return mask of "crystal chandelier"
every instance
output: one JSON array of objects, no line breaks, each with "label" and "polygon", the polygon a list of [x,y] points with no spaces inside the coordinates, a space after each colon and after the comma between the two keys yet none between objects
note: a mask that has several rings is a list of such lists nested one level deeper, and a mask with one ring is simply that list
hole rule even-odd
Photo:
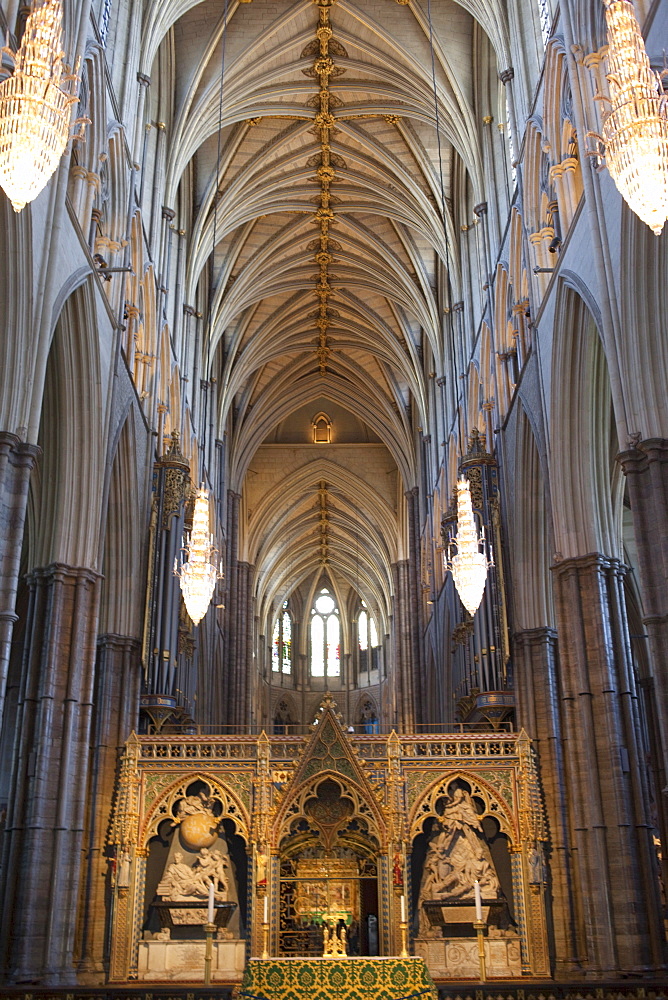
[{"label": "crystal chandelier", "polygon": [[17,213],[40,193],[56,169],[69,139],[71,106],[76,100],[76,75],[67,73],[62,61],[62,0],[46,0],[29,14],[19,49],[14,56],[15,66],[14,74],[0,83],[0,183]]},{"label": "crystal chandelier", "polygon": [[593,155],[605,157],[609,173],[625,201],[637,216],[659,235],[668,216],[668,109],[660,75],[652,71],[631,0],[611,0],[604,2],[607,27],[610,105],[604,116],[601,136],[595,133],[587,133],[598,140],[599,146]]},{"label": "crystal chandelier", "polygon": [[469,480],[463,479],[457,481],[456,487],[457,499],[457,534],[450,540],[445,561],[445,569],[451,571],[460,599],[469,613],[474,615],[481,603],[485,585],[488,568],[493,565],[492,559],[487,559],[484,526],[478,535],[475,523],[472,505]]},{"label": "crystal chandelier", "polygon": [[185,605],[193,624],[197,625],[205,615],[211,600],[216,582],[221,577],[219,567],[214,560],[217,553],[213,545],[213,538],[209,531],[209,492],[202,486],[197,492],[194,508],[192,528],[188,544],[183,550],[187,557],[179,568],[175,559],[174,573],[180,578],[180,585]]}]

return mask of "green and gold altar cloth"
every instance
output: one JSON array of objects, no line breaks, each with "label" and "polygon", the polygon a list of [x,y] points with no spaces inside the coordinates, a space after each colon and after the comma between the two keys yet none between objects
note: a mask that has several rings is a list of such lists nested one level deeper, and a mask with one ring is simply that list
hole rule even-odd
[{"label": "green and gold altar cloth", "polygon": [[406,958],[319,958],[251,959],[246,969],[241,990],[242,999],[245,993],[268,1000],[397,1000],[418,994],[420,1000],[437,1000],[437,991],[422,958],[410,957]]}]

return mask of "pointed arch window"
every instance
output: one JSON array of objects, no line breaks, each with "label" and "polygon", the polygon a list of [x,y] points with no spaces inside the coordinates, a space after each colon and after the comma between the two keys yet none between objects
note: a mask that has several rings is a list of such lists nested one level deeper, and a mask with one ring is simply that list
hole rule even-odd
[{"label": "pointed arch window", "polygon": [[340,678],[341,640],[340,618],[336,602],[328,589],[324,588],[317,595],[311,612],[310,631],[310,652],[311,676],[315,678]]},{"label": "pointed arch window", "polygon": [[[368,612],[366,604],[362,601],[362,608],[358,614],[357,632],[358,646],[358,659],[360,679],[363,675],[367,675],[370,671],[378,668],[379,658],[379,643],[377,627],[374,619]],[[368,681],[368,676],[364,679]]]},{"label": "pointed arch window", "polygon": [[293,625],[290,613],[287,609],[287,602],[284,602],[282,613],[276,618],[272,639],[272,671],[284,674],[291,674],[292,668],[292,639]]}]

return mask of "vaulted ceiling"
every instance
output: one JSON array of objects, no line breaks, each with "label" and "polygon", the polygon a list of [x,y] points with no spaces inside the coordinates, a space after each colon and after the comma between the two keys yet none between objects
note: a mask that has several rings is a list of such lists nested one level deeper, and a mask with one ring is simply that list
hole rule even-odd
[{"label": "vaulted ceiling", "polygon": [[[218,435],[226,436],[232,488],[243,494],[242,556],[256,566],[259,605],[268,611],[292,589],[325,571],[342,583],[358,588],[383,618],[390,610],[391,564],[406,556],[403,492],[415,486],[417,430],[428,424],[428,371],[443,372],[443,268],[449,268],[453,285],[460,285],[456,241],[448,206],[455,151],[477,196],[481,191],[481,158],[474,112],[476,16],[501,51],[505,40],[493,7],[432,0],[433,49],[439,117],[437,132],[427,3],[386,0],[208,0],[204,1],[155,4],[145,28],[145,72],[169,66],[174,92],[162,100],[172,123],[166,168],[168,204],[194,204],[194,226],[189,235],[185,301],[197,301],[197,288],[209,287],[211,352],[218,384]],[[332,445],[313,445],[308,407],[350,415],[333,423]]]}]

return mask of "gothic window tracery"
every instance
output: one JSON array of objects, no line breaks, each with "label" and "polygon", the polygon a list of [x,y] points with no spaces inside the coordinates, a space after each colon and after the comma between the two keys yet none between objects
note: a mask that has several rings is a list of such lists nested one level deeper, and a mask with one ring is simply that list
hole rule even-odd
[{"label": "gothic window tracery", "polygon": [[292,673],[292,639],[293,625],[290,613],[287,609],[287,600],[283,605],[281,614],[276,618],[272,638],[272,672],[288,675]]},{"label": "gothic window tracery", "polygon": [[311,611],[310,632],[310,673],[313,678],[338,678],[340,674],[341,650],[341,632],[339,612],[335,600],[327,588],[322,588],[315,600]]}]

